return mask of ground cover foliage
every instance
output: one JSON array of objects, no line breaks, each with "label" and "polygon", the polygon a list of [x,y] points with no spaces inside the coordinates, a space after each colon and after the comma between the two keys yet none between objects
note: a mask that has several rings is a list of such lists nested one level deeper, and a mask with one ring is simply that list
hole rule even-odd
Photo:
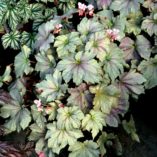
[{"label": "ground cover foliage", "polygon": [[[0,128],[0,157],[9,157],[13,156],[22,157],[28,156],[51,157],[65,156],[74,157],[99,157],[110,156],[110,153],[119,156],[123,154],[121,135],[117,130],[119,129],[129,135],[135,141],[140,142],[132,115],[128,114],[130,97],[137,100],[140,94],[144,94],[145,90],[153,88],[157,85],[157,4],[156,0],[96,0],[88,0],[84,1],[70,0],[0,0],[0,30],[1,42],[4,49],[2,53],[14,53],[13,61],[4,68],[2,64],[0,76],[0,115],[1,119]],[[9,49],[10,52],[5,52]]]}]

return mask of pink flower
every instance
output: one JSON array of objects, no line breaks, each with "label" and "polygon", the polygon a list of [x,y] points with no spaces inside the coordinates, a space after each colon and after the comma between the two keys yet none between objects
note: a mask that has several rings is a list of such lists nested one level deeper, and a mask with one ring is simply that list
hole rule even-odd
[{"label": "pink flower", "polygon": [[94,12],[94,6],[91,4],[90,3],[87,7],[88,11],[88,14],[91,16],[93,16]]},{"label": "pink flower", "polygon": [[91,4],[90,3],[87,7],[89,11],[94,10],[94,6]]},{"label": "pink flower", "polygon": [[38,157],[46,157],[46,156],[44,152],[40,152],[36,154],[38,154]]},{"label": "pink flower", "polygon": [[60,108],[64,108],[64,104],[60,104],[58,105]]},{"label": "pink flower", "polygon": [[37,108],[39,112],[43,111],[43,107],[40,99],[38,100],[34,100],[34,102],[37,106]]},{"label": "pink flower", "polygon": [[110,29],[106,30],[107,36],[112,40],[110,41],[118,40],[120,36],[119,35],[119,30],[114,28],[115,29]]},{"label": "pink flower", "polygon": [[52,32],[55,34],[56,34],[60,33],[62,26],[63,28],[62,24],[57,24],[55,27],[54,31]]},{"label": "pink flower", "polygon": [[58,24],[54,27],[57,29],[59,29],[63,27],[62,24]]},{"label": "pink flower", "polygon": [[85,11],[87,7],[85,4],[78,2],[78,8],[79,16],[83,16],[85,13]]},{"label": "pink flower", "polygon": [[38,107],[42,106],[41,99],[37,100],[38,99],[34,100],[34,102],[37,106]]},{"label": "pink flower", "polygon": [[78,8],[84,11],[86,10],[87,6],[85,4],[78,2]]}]

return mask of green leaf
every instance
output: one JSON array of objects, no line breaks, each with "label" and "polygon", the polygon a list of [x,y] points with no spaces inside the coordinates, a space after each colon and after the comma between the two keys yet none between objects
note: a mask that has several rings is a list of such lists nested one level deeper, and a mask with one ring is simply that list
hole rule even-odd
[{"label": "green leaf", "polygon": [[106,55],[106,51],[107,51],[106,47],[108,47],[110,42],[108,38],[105,38],[105,34],[103,34],[100,32],[96,32],[96,33],[91,35],[89,41],[86,43],[85,50],[90,52],[91,53],[95,54],[97,58],[101,61],[103,61]]},{"label": "green leaf", "polygon": [[152,8],[156,6],[155,5],[154,1],[150,0],[146,0],[145,2],[144,0],[143,7],[150,9],[148,10],[154,9]]},{"label": "green leaf", "polygon": [[80,23],[77,27],[77,29],[81,34],[81,39],[82,37],[83,41],[87,41],[85,40],[89,39],[90,35],[94,33],[103,31],[103,25],[98,22],[97,19],[87,19],[86,17],[82,19]]},{"label": "green leaf", "polygon": [[17,3],[18,13],[18,14],[22,17],[25,22],[29,22],[28,21],[30,18],[31,14],[31,10],[30,6],[28,2],[28,0],[23,0],[25,1],[21,0]]},{"label": "green leaf", "polygon": [[43,129],[45,126],[46,119],[43,114],[43,112],[39,111],[38,110],[37,106],[33,105],[31,107],[31,111],[33,118],[33,119],[37,124],[39,127]]},{"label": "green leaf", "polygon": [[137,13],[133,13],[129,14],[128,18],[126,19],[128,19],[126,25],[126,32],[130,33],[134,33],[134,35],[139,35],[141,31],[141,22],[143,17],[141,12],[135,12]]},{"label": "green leaf", "polygon": [[82,112],[78,107],[74,106],[70,107],[59,108],[57,111],[58,111],[57,118],[57,127],[62,128],[66,128],[66,130],[72,130],[73,128],[78,129],[79,129],[81,124],[81,120],[84,118],[84,114]]},{"label": "green leaf", "polygon": [[[46,129],[44,126],[43,128],[38,126],[36,123],[34,123],[30,126],[31,132],[28,138],[30,141],[35,141],[35,151],[39,153],[39,152],[43,152],[48,155],[49,155],[49,153],[52,155],[54,155],[48,148],[46,139],[45,138]],[[51,156],[49,157],[53,157],[55,156]]]},{"label": "green leaf", "polygon": [[111,85],[107,87],[104,85],[96,85],[98,86],[90,87],[90,92],[94,94],[95,94],[94,100],[93,102],[94,106],[94,110],[101,110],[103,113],[108,114],[109,114],[112,108],[112,107],[116,107],[118,105],[119,91],[115,86]]},{"label": "green leaf", "polygon": [[122,123],[124,130],[128,133],[126,134],[130,134],[133,140],[138,141],[136,142],[140,142],[140,140],[136,132],[136,129],[134,121],[132,115],[129,122],[128,122],[125,120],[122,121]]},{"label": "green leaf", "polygon": [[105,117],[104,113],[103,113],[99,111],[97,111],[91,110],[89,114],[88,113],[82,121],[82,126],[84,130],[87,130],[92,132],[92,134],[93,140],[99,132],[100,131],[102,131],[104,125],[105,127],[106,125],[105,121]]},{"label": "green leaf", "polygon": [[[107,8],[110,4],[112,1],[110,0],[97,0],[97,3],[98,9]],[[90,1],[89,0],[89,2],[90,2]]]},{"label": "green leaf", "polygon": [[98,83],[100,80],[101,79],[100,72],[101,71],[100,66],[94,58],[94,55],[90,53],[86,52],[87,53],[79,52],[75,55],[76,56],[72,55],[70,56],[65,58],[58,63],[57,68],[59,71],[63,71],[62,76],[66,83],[68,83],[72,77],[74,84],[75,82],[77,86],[78,85],[83,82],[83,80],[88,83]]},{"label": "green leaf", "polygon": [[69,144],[70,145],[75,145],[76,142],[78,138],[83,137],[83,136],[82,132],[78,129],[67,130],[56,126],[58,125],[54,122],[53,124],[48,124],[47,126],[48,130],[46,136],[46,137],[48,140],[48,147],[52,149],[55,153],[59,154],[60,150],[65,147],[65,146]]},{"label": "green leaf", "polygon": [[104,28],[107,29],[113,26],[113,22],[112,24],[113,21],[112,20],[114,19],[113,12],[112,10],[108,10],[104,9],[104,10],[98,12],[97,15],[99,16],[101,24],[103,24]]},{"label": "green leaf", "polygon": [[112,81],[114,81],[119,75],[123,73],[124,69],[123,65],[125,65],[125,62],[123,56],[123,51],[116,46],[117,45],[111,44],[109,47],[108,52],[107,50],[106,56],[104,62],[104,68],[103,68],[105,72],[106,73],[108,74]]},{"label": "green leaf", "polygon": [[134,42],[131,38],[127,37],[126,37],[122,39],[119,47],[123,50],[125,60],[127,61],[131,59],[134,59],[135,51],[135,46]]},{"label": "green leaf", "polygon": [[0,34],[4,34],[5,32],[4,25],[3,27],[0,23]]},{"label": "green leaf", "polygon": [[76,5],[76,1],[70,0],[61,0],[59,4],[59,9],[63,10],[65,14],[66,13],[69,12],[69,11],[74,9]]},{"label": "green leaf", "polygon": [[29,135],[28,139],[31,141],[34,140],[32,141],[37,141],[42,138],[43,138],[44,133],[45,129],[46,128],[42,127],[39,126],[35,123],[34,123],[29,126],[29,127],[31,131],[30,135]]},{"label": "green leaf", "polygon": [[112,29],[118,29],[119,31],[118,36],[119,34],[119,39],[116,40],[119,40],[126,35],[123,33],[125,32],[126,24],[126,17],[121,17],[120,15],[118,16],[114,17],[116,18],[112,17],[113,18],[113,22]]},{"label": "green leaf", "polygon": [[90,107],[90,103],[92,100],[91,95],[87,89],[87,85],[84,83],[80,84],[78,87],[74,88],[70,88],[68,91],[70,95],[67,101],[68,101],[69,104],[79,106],[81,110],[85,111],[85,110],[89,105]]},{"label": "green leaf", "polygon": [[20,44],[25,45],[31,48],[34,48],[35,38],[35,33],[29,33],[25,31],[22,33],[21,42],[22,43]]},{"label": "green leaf", "polygon": [[3,46],[5,49],[9,47],[10,47],[16,50],[17,49],[19,49],[20,45],[19,46],[20,42],[20,33],[17,31],[12,31],[14,32],[6,33],[6,34],[2,36],[2,42]]},{"label": "green leaf", "polygon": [[9,27],[13,30],[14,30],[18,27],[17,26],[21,20],[18,12],[19,11],[17,6],[10,6],[8,5],[6,12],[5,11],[3,19],[6,23],[6,20],[8,20]]},{"label": "green leaf", "polygon": [[47,99],[47,101],[52,101],[56,99],[60,99],[63,95],[64,97],[64,94],[66,90],[66,85],[64,84],[60,84],[62,83],[62,79],[61,74],[57,69],[53,74],[54,75],[48,74],[46,75],[45,80],[41,81],[41,82],[36,84],[36,87],[40,90],[42,90],[41,96]]},{"label": "green leaf", "polygon": [[138,1],[130,0],[114,0],[111,4],[111,9],[115,11],[120,11],[120,16],[125,16],[129,14],[129,13],[133,13],[137,12],[140,8],[140,2],[142,5],[143,1],[144,0],[136,0]]},{"label": "green leaf", "polygon": [[11,71],[11,67],[9,66],[7,66],[3,75],[1,76],[0,77],[0,87],[2,87],[3,83],[6,83],[11,81],[12,79],[11,74],[10,76]]},{"label": "green leaf", "polygon": [[50,74],[54,71],[54,67],[56,63],[55,64],[55,60],[51,53],[52,53],[50,50],[50,54],[48,53],[46,53],[43,51],[39,53],[36,54],[38,55],[35,55],[35,57],[37,61],[35,68],[35,70],[40,72],[40,76],[43,78],[46,74]]},{"label": "green leaf", "polygon": [[7,4],[6,1],[1,1],[0,4],[0,12],[4,12],[7,8]]},{"label": "green leaf", "polygon": [[28,79],[27,77],[24,77],[16,79],[13,83],[11,83],[10,87],[9,85],[9,90],[13,90],[17,89],[19,91],[22,96],[24,96],[26,92],[26,86]]},{"label": "green leaf", "polygon": [[16,77],[21,77],[25,74],[27,75],[31,73],[33,70],[33,68],[29,66],[31,65],[30,62],[29,58],[31,51],[29,47],[28,49],[28,47],[24,45],[22,48],[22,50],[15,58],[14,62]]},{"label": "green leaf", "polygon": [[50,2],[54,2],[54,0],[35,0],[38,2],[44,2],[45,3]]},{"label": "green leaf", "polygon": [[6,101],[3,100],[5,99],[0,99],[0,104],[3,106],[0,109],[0,116],[4,118],[10,118],[5,122],[4,126],[11,132],[15,131],[20,132],[23,128],[23,130],[28,127],[28,126],[31,121],[30,111],[26,108],[23,105],[23,101],[18,91],[16,90],[12,90],[10,94],[12,94],[8,97],[11,97]]},{"label": "green leaf", "polygon": [[157,54],[154,58],[150,58],[150,60],[146,61],[145,60],[141,62],[138,68],[139,72],[140,70],[143,75],[147,80],[145,84],[146,89],[150,89],[156,86],[157,84],[157,78],[156,80],[157,76]]},{"label": "green leaf", "polygon": [[114,139],[114,135],[112,133],[110,134],[105,133],[107,132],[102,132],[102,133],[98,140],[97,141],[99,148],[100,146],[100,150],[101,156],[104,156],[105,155],[107,151],[105,147],[105,144],[110,140]]},{"label": "green leaf", "polygon": [[42,15],[43,9],[44,11],[44,6],[40,3],[32,3],[34,4],[30,4],[31,14],[31,19],[36,19],[41,17]]},{"label": "green leaf", "polygon": [[[118,127],[119,117],[118,116],[118,112],[117,110],[117,115],[113,113],[112,112],[114,111],[111,110],[111,113],[108,115],[107,115],[105,120],[107,124],[108,125],[112,127]],[[115,110],[116,110],[116,109],[115,108]]]},{"label": "green leaf", "polygon": [[136,48],[141,57],[148,60],[150,58],[151,52],[151,44],[149,40],[142,35],[138,35],[136,41]]},{"label": "green leaf", "polygon": [[[39,26],[43,24],[44,23],[46,22],[44,21],[50,21],[48,20],[52,19],[53,15],[55,15],[57,11],[56,12],[56,8],[51,9],[53,8],[46,8],[44,11],[43,15],[41,15],[37,18],[34,19],[33,26],[33,30],[36,31],[38,30]],[[42,8],[43,10],[43,7]]]},{"label": "green leaf", "polygon": [[138,95],[144,93],[144,88],[143,84],[144,82],[145,84],[146,80],[143,75],[142,75],[134,70],[131,71],[127,73],[122,74],[122,76],[120,77],[119,86],[120,90],[121,88],[121,93],[123,93],[124,97],[124,98],[128,96],[126,95],[133,94]]},{"label": "green leaf", "polygon": [[143,58],[145,59],[149,59],[151,54],[151,44],[150,42],[147,38],[142,35],[138,35],[136,38],[136,39],[135,43],[131,38],[127,37],[123,38],[120,44],[120,48],[123,50],[125,59],[126,60],[134,59],[136,57],[137,53]]},{"label": "green leaf", "polygon": [[46,114],[48,115],[48,119],[49,121],[54,120],[56,119],[58,106],[56,103],[52,102],[48,103],[48,105],[46,109],[45,110]]},{"label": "green leaf", "polygon": [[91,141],[85,140],[87,141],[82,142],[84,143],[80,142],[76,142],[73,146],[72,144],[69,148],[69,151],[71,151],[71,154],[70,152],[69,157],[98,157],[100,152],[99,152],[97,143],[94,142],[90,140]]},{"label": "green leaf", "polygon": [[52,20],[50,21],[49,21],[45,23],[44,23],[39,27],[37,36],[36,37],[35,47],[36,49],[40,49],[40,51],[46,51],[50,48],[50,44],[54,42],[54,36],[51,32],[53,29],[54,31],[55,25],[59,24],[59,21],[57,20]]},{"label": "green leaf", "polygon": [[154,34],[157,35],[157,28],[156,19],[154,19],[153,14],[153,12],[151,15],[146,17],[146,18],[142,23],[141,29],[142,28],[144,31],[145,29],[147,33],[151,36]]},{"label": "green leaf", "polygon": [[62,58],[68,56],[68,54],[73,53],[74,53],[77,47],[78,46],[82,44],[82,43],[79,37],[79,33],[77,32],[72,32],[66,35],[61,35],[57,37],[56,38],[54,45],[54,47],[57,47],[57,53],[59,58]]}]

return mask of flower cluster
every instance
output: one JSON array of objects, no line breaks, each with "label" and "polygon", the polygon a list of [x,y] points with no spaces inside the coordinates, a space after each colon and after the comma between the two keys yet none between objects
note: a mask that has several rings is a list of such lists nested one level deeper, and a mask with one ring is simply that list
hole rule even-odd
[{"label": "flower cluster", "polygon": [[114,28],[115,29],[107,29],[106,31],[107,35],[111,41],[118,40],[120,38],[119,34],[119,30]]},{"label": "flower cluster", "polygon": [[55,27],[54,32],[53,30],[53,34],[59,34],[61,30],[62,26],[63,28],[62,24],[57,24]]},{"label": "flower cluster", "polygon": [[94,12],[94,6],[91,4],[90,3],[87,7],[85,4],[79,2],[78,4],[78,8],[79,16],[83,16],[88,14],[89,16],[93,16]]},{"label": "flower cluster", "polygon": [[40,99],[38,100],[34,100],[34,102],[37,106],[37,108],[39,112],[43,111],[43,107]]}]

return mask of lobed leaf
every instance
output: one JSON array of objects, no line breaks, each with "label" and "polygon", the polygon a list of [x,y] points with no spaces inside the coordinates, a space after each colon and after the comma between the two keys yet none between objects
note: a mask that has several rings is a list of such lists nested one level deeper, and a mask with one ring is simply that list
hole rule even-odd
[{"label": "lobed leaf", "polygon": [[52,149],[55,153],[59,154],[60,150],[65,147],[65,146],[69,144],[70,145],[74,145],[76,142],[78,138],[83,137],[83,135],[81,131],[82,130],[77,129],[67,130],[63,128],[57,127],[56,121],[52,123],[47,125],[48,130],[46,136],[46,137],[48,140],[48,147]]},{"label": "lobed leaf", "polygon": [[91,110],[89,114],[88,113],[82,121],[82,128],[85,130],[91,131],[93,139],[94,139],[99,132],[100,131],[102,131],[104,125],[105,127],[106,125],[105,121],[105,117],[104,113],[103,113],[99,111],[97,111]]},{"label": "lobed leaf", "polygon": [[31,73],[33,71],[33,67],[32,69],[31,64],[29,58],[31,51],[31,49],[24,45],[22,48],[22,50],[15,58],[14,63],[15,69],[15,73],[17,78],[20,77],[21,77],[25,74],[27,75]]},{"label": "lobed leaf", "polygon": [[36,84],[36,87],[40,90],[42,90],[41,96],[47,99],[47,101],[55,101],[53,100],[61,98],[64,94],[66,90],[66,85],[64,84],[60,84],[62,83],[62,79],[61,74],[57,69],[53,74],[54,75],[48,74],[46,75],[45,80],[41,81],[41,82]]},{"label": "lobed leaf", "polygon": [[66,83],[68,83],[71,79],[72,78],[74,83],[77,85],[81,84],[83,81],[83,80],[88,83],[98,83],[101,79],[100,73],[101,71],[100,67],[98,63],[94,58],[94,55],[90,53],[86,52],[87,53],[79,52],[75,55],[76,56],[72,55],[70,56],[65,58],[58,63],[57,68],[59,71],[63,71],[62,76]]},{"label": "lobed leaf", "polygon": [[72,145],[69,147],[69,151],[71,151],[71,154],[70,152],[69,157],[98,157],[100,153],[99,152],[97,143],[94,142],[90,140],[90,141],[87,140],[83,142],[77,142],[73,145]]}]

